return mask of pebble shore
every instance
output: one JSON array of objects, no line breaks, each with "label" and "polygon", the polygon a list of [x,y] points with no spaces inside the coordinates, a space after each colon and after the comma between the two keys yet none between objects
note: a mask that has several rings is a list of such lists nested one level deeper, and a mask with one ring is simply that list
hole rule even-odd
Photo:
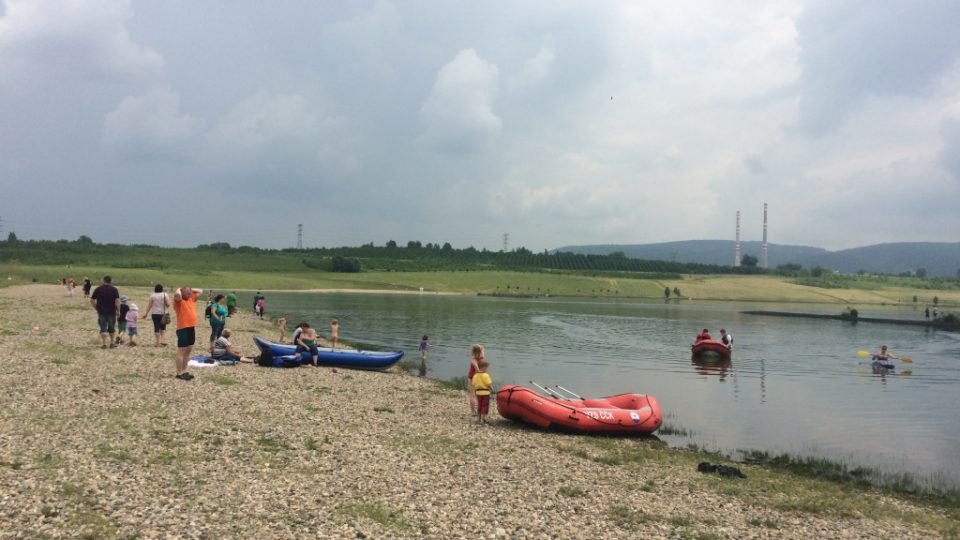
[{"label": "pebble shore", "polygon": [[[141,322],[140,346],[100,350],[94,311],[79,291],[70,299],[63,288],[47,284],[0,289],[0,397],[0,535],[4,538],[593,538],[938,538],[938,532],[894,518],[809,511],[784,492],[770,489],[782,478],[761,468],[739,465],[748,479],[732,479],[697,473],[695,452],[667,448],[654,439],[591,437],[543,432],[504,421],[492,410],[490,426],[477,426],[462,392],[398,371],[370,372],[323,368],[270,369],[247,364],[192,370],[194,381],[174,379],[175,338],[169,330],[168,347],[154,347],[150,320]],[[255,354],[251,336],[277,337],[268,323],[243,312],[227,322],[242,353]],[[936,513],[880,494],[855,492],[850,497],[868,497],[901,513]],[[150,290],[119,285],[143,309]],[[202,322],[198,341],[205,342],[208,329]]]}]

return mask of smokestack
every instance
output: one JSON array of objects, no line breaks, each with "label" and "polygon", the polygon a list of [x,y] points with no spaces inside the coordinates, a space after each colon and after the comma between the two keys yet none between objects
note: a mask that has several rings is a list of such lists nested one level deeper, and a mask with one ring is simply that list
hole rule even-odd
[{"label": "smokestack", "polygon": [[740,232],[740,213],[739,209],[736,213],[736,224],[735,247],[735,258],[733,266],[735,267],[739,267],[741,262],[741,255]]},{"label": "smokestack", "polygon": [[764,203],[763,208],[763,241],[762,245],[763,255],[763,268],[768,269],[768,254],[767,231],[767,203]]}]

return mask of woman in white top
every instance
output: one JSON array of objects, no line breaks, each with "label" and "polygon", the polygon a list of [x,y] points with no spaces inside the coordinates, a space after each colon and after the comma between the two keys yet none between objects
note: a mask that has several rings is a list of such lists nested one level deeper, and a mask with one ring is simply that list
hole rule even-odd
[{"label": "woman in white top", "polygon": [[169,308],[170,304],[169,296],[163,290],[163,286],[158,283],[155,287],[155,291],[150,297],[147,305],[143,313],[142,318],[146,318],[148,314],[151,318],[154,326],[155,342],[156,347],[166,346],[164,337],[166,325],[163,320],[165,314]]}]

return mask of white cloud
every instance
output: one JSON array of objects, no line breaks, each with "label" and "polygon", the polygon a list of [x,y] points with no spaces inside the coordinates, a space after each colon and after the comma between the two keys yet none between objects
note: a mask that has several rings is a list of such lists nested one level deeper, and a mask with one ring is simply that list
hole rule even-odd
[{"label": "white cloud", "polygon": [[946,171],[958,182],[960,182],[960,101],[950,105],[944,112],[940,130],[943,142],[943,145],[939,153],[939,158],[940,162]]},{"label": "white cloud", "polygon": [[138,97],[129,96],[123,99],[116,109],[107,114],[103,126],[103,134],[105,142],[129,152],[136,157],[152,159],[157,157],[170,158],[183,158],[194,146],[204,124],[201,120],[181,112],[179,96],[168,88],[158,88]]},{"label": "white cloud", "polygon": [[536,55],[526,60],[524,63],[522,71],[511,80],[509,84],[510,91],[520,91],[541,84],[550,77],[554,63],[556,59],[556,53],[553,48],[544,46],[540,49]]},{"label": "white cloud", "polygon": [[85,79],[155,80],[162,73],[164,65],[162,58],[155,50],[134,43],[125,25],[132,15],[129,0],[55,0],[46,1],[24,0],[6,0],[6,13],[0,20],[0,69],[8,83],[14,74],[26,74],[30,77],[59,78],[69,76]]},{"label": "white cloud", "polygon": [[459,152],[475,152],[490,142],[501,131],[502,119],[493,111],[493,101],[498,88],[499,69],[495,65],[480,58],[473,49],[463,49],[439,71],[430,94],[420,111],[422,120],[426,128],[425,138],[432,146],[446,151]]}]

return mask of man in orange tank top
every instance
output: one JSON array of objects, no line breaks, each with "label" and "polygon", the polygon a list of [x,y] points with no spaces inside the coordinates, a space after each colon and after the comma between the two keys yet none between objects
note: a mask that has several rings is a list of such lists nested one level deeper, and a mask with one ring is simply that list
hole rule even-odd
[{"label": "man in orange tank top", "polygon": [[198,318],[195,305],[197,300],[202,293],[202,289],[192,289],[188,287],[183,287],[175,291],[173,305],[176,316],[177,353],[176,360],[176,378],[182,380],[190,380],[194,377],[186,371],[189,357],[195,342],[195,329],[197,325]]}]

